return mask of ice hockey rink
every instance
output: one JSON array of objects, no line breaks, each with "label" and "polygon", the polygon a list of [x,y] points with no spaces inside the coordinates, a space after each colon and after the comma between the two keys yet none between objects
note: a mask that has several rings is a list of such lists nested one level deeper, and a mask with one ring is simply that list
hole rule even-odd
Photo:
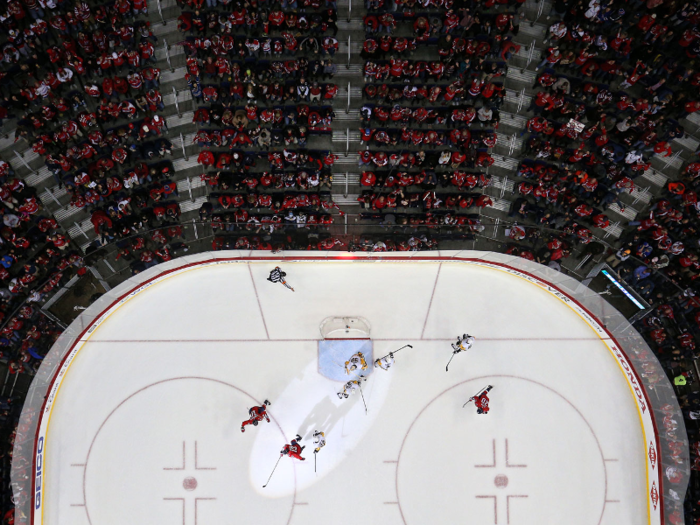
[{"label": "ice hockey rink", "polygon": [[[653,522],[648,505],[647,443],[635,397],[609,346],[580,314],[547,290],[502,270],[462,261],[416,261],[376,262],[351,259],[284,262],[225,260],[225,252],[217,252],[214,264],[199,256],[149,269],[150,285],[137,287],[129,281],[111,293],[120,301],[100,303],[104,313],[93,321],[66,360],[44,418],[43,479],[35,525],[190,525],[253,524],[354,525],[361,523],[396,525],[555,525],[638,525]],[[328,316],[361,316],[371,324],[371,354],[375,359],[408,343],[389,372],[370,368],[361,395],[341,400],[335,394],[343,387],[343,359],[327,355],[323,370],[319,365],[319,324]],[[303,436],[305,462],[283,456],[267,488],[263,488],[283,448],[297,433]],[[250,408],[268,398],[271,422],[239,429]],[[462,405],[485,385],[492,385],[490,414],[478,415],[473,404]],[[467,332],[477,337],[473,349],[457,355],[445,372],[456,336]],[[265,280],[275,265],[283,266],[294,292]],[[311,435],[315,429],[325,431],[328,445],[317,455],[316,473]],[[340,376],[328,378],[335,358]]]}]

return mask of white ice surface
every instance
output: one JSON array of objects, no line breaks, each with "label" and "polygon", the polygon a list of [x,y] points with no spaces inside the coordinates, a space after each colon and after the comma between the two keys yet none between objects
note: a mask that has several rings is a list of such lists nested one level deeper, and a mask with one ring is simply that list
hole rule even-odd
[{"label": "white ice surface", "polygon": [[[162,525],[283,524],[324,525],[387,524],[638,525],[646,522],[645,444],[631,391],[608,349],[572,310],[536,286],[502,272],[464,264],[331,262],[284,264],[294,292],[265,281],[273,263],[235,263],[197,269],[169,278],[128,301],[96,331],[68,371],[51,416],[46,447],[44,522],[51,525]],[[366,416],[359,394],[341,402],[334,393],[343,385],[317,374],[318,323],[333,315],[358,315],[371,321],[375,357],[408,343],[415,347],[401,352],[390,372],[374,371],[362,388],[370,411]],[[273,422],[239,432],[248,407],[269,397]],[[267,489],[262,488],[283,447],[297,432],[303,435],[305,463],[283,457]],[[477,415],[473,405],[461,405],[486,384],[492,384],[490,415]],[[446,374],[451,341],[466,331],[478,338],[472,350],[456,356]],[[316,429],[325,430],[328,444],[318,456],[318,473],[314,474],[312,433]],[[194,491],[183,488],[185,477],[197,480]]]}]

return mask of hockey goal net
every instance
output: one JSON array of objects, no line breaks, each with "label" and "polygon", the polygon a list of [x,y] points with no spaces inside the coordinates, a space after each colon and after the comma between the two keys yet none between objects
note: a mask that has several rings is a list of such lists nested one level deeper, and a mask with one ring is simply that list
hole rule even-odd
[{"label": "hockey goal net", "polygon": [[320,325],[320,332],[323,339],[370,339],[371,326],[367,320],[361,317],[327,317]]}]

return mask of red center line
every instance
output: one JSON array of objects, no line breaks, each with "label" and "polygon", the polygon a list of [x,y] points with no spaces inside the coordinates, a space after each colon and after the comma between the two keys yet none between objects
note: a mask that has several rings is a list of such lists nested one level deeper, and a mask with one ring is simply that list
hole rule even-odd
[{"label": "red center line", "polygon": [[421,339],[423,339],[425,332],[429,315],[431,310],[433,300],[436,288],[442,265],[441,262],[438,267],[433,288],[430,299],[427,311],[425,317],[423,328],[421,334]]},{"label": "red center line", "polygon": [[265,330],[268,341],[270,338],[264,315],[258,294],[256,285],[255,280],[253,277],[252,270],[248,262],[248,267],[251,279],[255,294],[262,320]]}]

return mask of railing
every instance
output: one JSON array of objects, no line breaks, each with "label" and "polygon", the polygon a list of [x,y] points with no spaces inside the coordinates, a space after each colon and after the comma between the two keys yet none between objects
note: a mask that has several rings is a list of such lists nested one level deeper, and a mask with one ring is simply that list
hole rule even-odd
[{"label": "railing", "polygon": [[30,167],[30,166],[23,157],[23,155],[18,152],[19,151],[14,150],[15,155],[20,161],[32,174],[36,175],[38,173],[34,169]]},{"label": "railing", "polygon": [[349,24],[351,20],[352,8],[352,0],[348,0],[348,8],[347,21]]},{"label": "railing", "polygon": [[531,23],[531,27],[534,27],[535,24],[539,19],[542,15],[544,10],[545,0],[540,0],[538,3],[538,9],[537,14],[535,18]]},{"label": "railing", "polygon": [[502,183],[500,197],[502,200],[505,194],[508,181],[508,177],[506,174],[502,180]]},{"label": "railing", "polygon": [[[48,195],[55,203],[59,209],[63,207],[62,206],[60,202],[56,197],[51,190],[54,188],[47,188],[42,195]],[[43,203],[43,198],[42,201]]]},{"label": "railing", "polygon": [[163,26],[167,26],[167,22],[164,18],[162,11],[161,1],[159,0],[157,0],[157,6],[159,15],[162,22]]},{"label": "railing", "polygon": [[182,133],[179,134],[180,140],[183,156],[185,161],[187,161],[190,159],[189,158],[186,151],[185,142],[184,138]]},{"label": "railing", "polygon": [[173,85],[172,89],[174,98],[174,102],[176,107],[176,111],[179,118],[182,118],[182,112],[181,112],[179,104],[177,91],[175,87]]},{"label": "railing", "polygon": [[522,89],[519,94],[518,99],[518,104],[516,114],[519,114],[524,104],[526,88],[522,88]]},{"label": "railing", "polygon": [[509,156],[513,156],[512,155],[515,149],[516,143],[516,134],[512,134],[510,139],[509,146]]},{"label": "railing", "polygon": [[351,102],[351,83],[352,82],[348,81],[347,92],[347,101],[346,114],[349,114],[350,110]]},{"label": "railing", "polygon": [[534,54],[535,44],[535,40],[533,39],[529,47],[528,56],[526,64],[526,69],[532,63]]},{"label": "railing", "polygon": [[163,42],[165,54],[169,69],[170,69],[171,73],[174,73],[175,69],[172,65],[169,52],[170,47],[169,46],[166,39],[164,39]]},{"label": "railing", "polygon": [[74,221],[74,226],[76,227],[80,234],[82,234],[85,238],[89,240],[89,238],[78,223]]},{"label": "railing", "polygon": [[348,36],[347,51],[348,54],[347,59],[347,63],[346,65],[347,69],[350,69],[351,63],[351,36]]},{"label": "railing", "polygon": [[664,169],[667,169],[670,164],[676,161],[680,158],[680,151],[676,151],[673,155],[669,157],[665,157],[663,160],[665,164]]}]

